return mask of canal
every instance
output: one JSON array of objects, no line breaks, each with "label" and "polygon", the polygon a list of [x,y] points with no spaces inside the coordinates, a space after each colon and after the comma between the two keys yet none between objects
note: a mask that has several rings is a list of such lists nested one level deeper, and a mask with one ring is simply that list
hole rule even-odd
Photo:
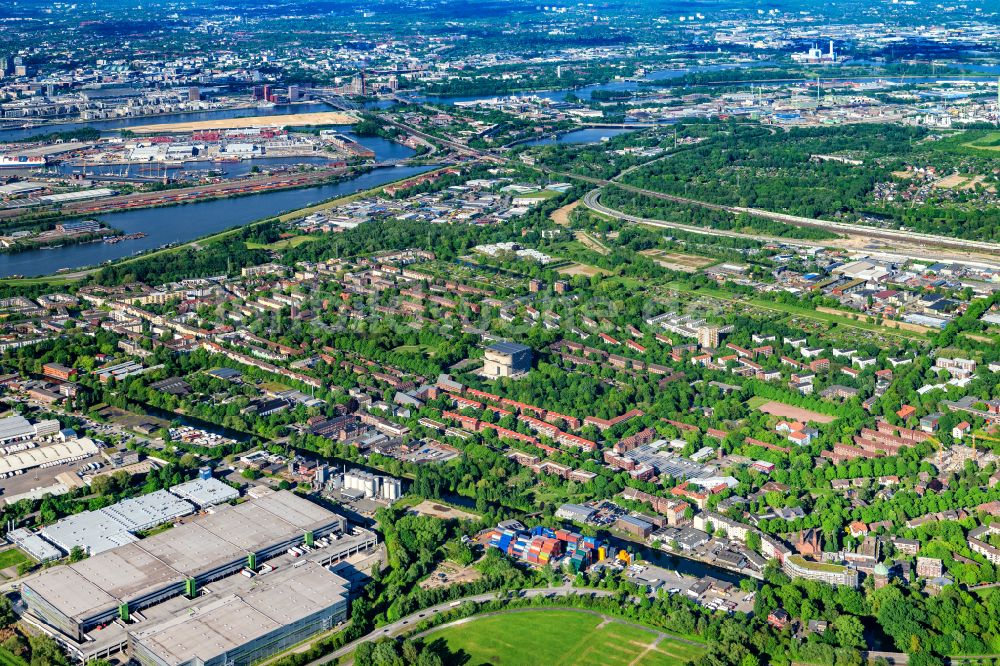
[{"label": "canal", "polygon": [[640,555],[643,560],[654,565],[667,569],[676,571],[683,575],[700,578],[709,576],[735,584],[749,576],[741,574],[704,562],[676,555],[630,540],[606,532],[600,537],[611,545],[614,553],[623,549],[635,555]]}]

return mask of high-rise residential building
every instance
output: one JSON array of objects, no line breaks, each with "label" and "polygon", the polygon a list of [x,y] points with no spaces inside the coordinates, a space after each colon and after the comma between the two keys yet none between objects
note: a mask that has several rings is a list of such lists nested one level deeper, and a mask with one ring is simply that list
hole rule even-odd
[{"label": "high-rise residential building", "polygon": [[188,89],[188,101],[192,101],[192,102],[201,100],[201,94],[200,90],[197,86],[193,86]]},{"label": "high-rise residential building", "polygon": [[299,85],[290,85],[288,88],[288,98],[290,102],[296,102],[301,100],[301,93]]},{"label": "high-rise residential building", "polygon": [[719,344],[719,326],[701,326],[698,330],[698,342],[700,346],[713,349],[717,348]]}]

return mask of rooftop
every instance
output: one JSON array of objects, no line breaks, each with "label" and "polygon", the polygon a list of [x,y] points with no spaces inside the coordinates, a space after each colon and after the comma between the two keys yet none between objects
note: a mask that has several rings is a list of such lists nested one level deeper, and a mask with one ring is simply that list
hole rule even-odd
[{"label": "rooftop", "polygon": [[195,508],[192,504],[164,490],[160,490],[150,494],[126,500],[96,511],[89,511],[67,517],[43,529],[41,535],[67,552],[78,546],[92,556],[136,540],[132,533],[144,530],[194,512]]},{"label": "rooftop", "polygon": [[346,606],[348,582],[323,566],[311,561],[303,561],[251,579],[236,575],[225,581],[234,588],[220,592],[219,596],[206,602],[188,602],[189,610],[147,628],[132,632],[133,639],[154,652],[170,666],[198,661],[205,664],[213,658],[223,655],[284,626],[291,625],[342,603]]},{"label": "rooftop", "polygon": [[0,441],[20,437],[27,437],[35,434],[34,427],[22,416],[16,415],[0,419]]},{"label": "rooftop", "polygon": [[246,501],[236,506],[222,505],[213,509],[213,513],[192,518],[189,522],[139,541],[126,532],[131,541],[71,565],[49,569],[27,583],[33,592],[63,614],[82,622],[97,612],[151,592],[164,585],[212,570],[245,557],[247,552],[262,552],[271,546],[302,535],[306,531],[342,521],[339,516],[290,492],[280,491]]},{"label": "rooftop", "polygon": [[487,347],[487,350],[503,354],[512,355],[522,353],[527,351],[531,351],[531,348],[525,345],[513,342],[501,341],[502,342],[497,342]]},{"label": "rooftop", "polygon": [[[5,456],[0,457],[0,473],[9,473],[19,470],[28,469],[49,463],[54,463],[93,455],[98,452],[98,448],[94,442],[87,438],[29,449]],[[0,436],[0,442],[18,435],[9,435]],[[33,426],[29,426],[33,434],[34,430]]]},{"label": "rooftop", "polygon": [[200,507],[210,506],[227,502],[239,497],[239,491],[215,478],[203,479],[198,478],[178,485],[171,488],[171,492],[176,495],[192,502]]}]

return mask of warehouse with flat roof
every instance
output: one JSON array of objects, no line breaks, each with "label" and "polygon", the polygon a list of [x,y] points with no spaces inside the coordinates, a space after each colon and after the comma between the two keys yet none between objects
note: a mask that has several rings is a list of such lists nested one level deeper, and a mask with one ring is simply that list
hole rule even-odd
[{"label": "warehouse with flat roof", "polygon": [[43,466],[50,466],[81,459],[97,454],[99,450],[96,444],[90,438],[82,438],[51,445],[31,448],[4,456],[0,456],[0,473],[8,474]]},{"label": "warehouse with flat roof", "polygon": [[224,503],[234,500],[239,497],[239,492],[231,486],[213,477],[206,478],[199,478],[170,487],[170,493],[189,501],[202,508]]},{"label": "warehouse with flat roof", "polygon": [[190,514],[195,511],[194,505],[164,490],[160,490],[146,495],[124,500],[113,505],[94,511],[88,511],[66,517],[41,530],[41,536],[68,553],[75,547],[81,547],[86,554],[93,556],[114,548],[136,541],[135,532],[140,532]]},{"label": "warehouse with flat roof", "polygon": [[0,446],[17,441],[22,441],[36,437],[42,437],[56,434],[60,431],[61,425],[57,420],[52,419],[40,421],[34,424],[30,423],[27,419],[20,415],[15,414],[11,416],[0,419]]},{"label": "warehouse with flat roof", "polygon": [[220,594],[208,601],[201,601],[188,612],[129,633],[133,660],[145,666],[247,666],[296,644],[316,633],[333,627],[347,618],[349,591],[348,582],[327,567],[311,561],[301,561],[289,566],[249,579],[236,575],[237,589]]},{"label": "warehouse with flat roof", "polygon": [[86,632],[129,614],[183,594],[189,584],[200,586],[238,573],[251,559],[259,564],[311,539],[344,532],[346,522],[344,518],[288,491],[272,492],[236,505],[223,504],[214,508],[213,513],[196,516],[185,523],[141,540],[136,540],[102,552],[79,562],[46,570],[22,585],[22,596],[31,614],[77,642],[84,641]]}]

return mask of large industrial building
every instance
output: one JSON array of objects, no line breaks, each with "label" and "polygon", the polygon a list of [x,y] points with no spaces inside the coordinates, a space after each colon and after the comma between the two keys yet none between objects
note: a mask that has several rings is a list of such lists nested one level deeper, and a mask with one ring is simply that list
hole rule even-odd
[{"label": "large industrial building", "polygon": [[37,467],[48,467],[83,459],[97,454],[100,450],[92,439],[82,438],[45,446],[32,447],[6,455],[0,456],[0,474],[18,474]]},{"label": "large industrial building", "polygon": [[122,501],[96,511],[87,511],[64,518],[42,529],[41,536],[67,553],[78,546],[87,554],[92,556],[137,540],[134,534],[193,513],[195,508],[191,503],[165,490],[161,490],[150,494]]},{"label": "large industrial building", "polygon": [[97,444],[88,438],[77,439],[71,430],[63,431],[59,420],[49,419],[32,423],[20,415],[14,415],[0,419],[0,479],[13,475],[23,474],[27,470],[38,467],[48,467],[86,458],[98,454]]},{"label": "large industrial building", "polygon": [[348,582],[317,562],[307,561],[300,565],[286,567],[254,578],[252,582],[242,576],[236,576],[237,588],[196,607],[192,611],[130,634],[132,659],[145,666],[242,666],[258,662],[346,619],[348,608]]},{"label": "large industrial building", "polygon": [[[224,663],[238,665],[251,662],[233,659],[235,654],[264,654],[266,650],[345,618],[348,582],[325,567],[376,547],[375,533],[357,528],[346,535],[346,519],[288,491],[269,492],[241,503],[219,505],[166,531],[101,552],[85,560],[47,570],[21,585],[28,612],[81,659],[91,659],[124,650],[130,641],[140,649],[146,664],[214,664],[215,653],[230,655]],[[267,571],[266,560],[288,558],[270,572],[251,579],[239,574],[247,568]],[[314,600],[294,602],[294,608],[282,610],[286,602],[297,598],[292,590],[307,590]],[[289,549],[318,543],[322,544],[294,561]],[[240,627],[216,636],[219,627],[233,626],[227,618],[242,616]],[[184,632],[176,628],[185,621],[191,633],[188,642],[174,642]]]},{"label": "large industrial building", "polygon": [[0,446],[6,445],[12,442],[28,440],[34,437],[43,437],[57,434],[61,427],[57,420],[43,420],[33,425],[21,415],[13,415],[0,420]]},{"label": "large industrial building", "polygon": [[191,502],[201,508],[205,508],[234,500],[239,497],[239,492],[234,488],[213,478],[199,478],[171,487],[170,492],[175,495]]}]

